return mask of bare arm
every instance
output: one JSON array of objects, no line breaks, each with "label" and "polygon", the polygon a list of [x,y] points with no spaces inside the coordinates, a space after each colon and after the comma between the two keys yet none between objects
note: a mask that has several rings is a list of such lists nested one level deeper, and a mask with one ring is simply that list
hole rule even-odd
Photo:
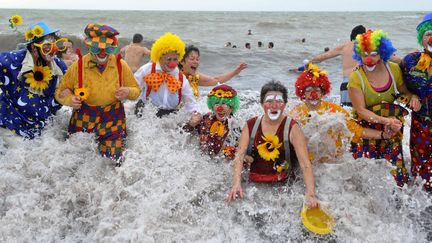
[{"label": "bare arm", "polygon": [[150,55],[151,51],[150,53],[150,50],[145,47],[142,48],[143,54],[143,56]]},{"label": "bare arm", "polygon": [[224,74],[219,75],[214,77],[200,73],[200,77],[199,86],[214,86],[218,84],[219,83],[224,83],[240,73],[243,69],[247,68],[247,64],[245,63],[241,63],[233,70]]},{"label": "bare arm", "polygon": [[236,155],[233,162],[233,174],[232,187],[226,199],[227,202],[230,202],[236,200],[237,194],[239,194],[240,198],[243,198],[243,191],[241,185],[241,173],[243,169],[243,164],[247,150],[247,149],[249,142],[249,130],[247,124],[243,127],[243,129],[239,140],[239,144],[237,150]]},{"label": "bare arm", "polygon": [[305,196],[306,198],[306,202],[309,207],[318,207],[319,203],[315,196],[315,187],[314,176],[311,163],[309,159],[306,140],[302,130],[298,124],[295,124],[292,128],[290,134],[290,141],[293,145],[296,152],[297,157],[299,161],[300,166],[302,170],[306,189]]},{"label": "bare arm", "polygon": [[328,59],[341,55],[345,46],[347,43],[340,45],[326,52],[320,54],[312,58],[311,62],[314,63],[319,63]]}]

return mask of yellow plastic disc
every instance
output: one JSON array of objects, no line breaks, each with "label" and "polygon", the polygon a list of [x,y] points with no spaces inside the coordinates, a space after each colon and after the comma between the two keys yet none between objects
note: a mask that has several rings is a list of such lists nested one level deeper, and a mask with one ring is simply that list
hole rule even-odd
[{"label": "yellow plastic disc", "polygon": [[301,219],[304,226],[310,231],[316,234],[322,235],[329,234],[332,232],[335,221],[333,217],[327,212],[324,209],[320,208],[309,208],[305,205],[302,209],[301,214]]}]

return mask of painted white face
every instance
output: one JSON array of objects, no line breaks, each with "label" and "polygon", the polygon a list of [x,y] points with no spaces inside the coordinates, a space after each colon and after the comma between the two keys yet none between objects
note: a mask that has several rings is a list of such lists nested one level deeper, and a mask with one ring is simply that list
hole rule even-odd
[{"label": "painted white face", "polygon": [[432,31],[426,31],[423,35],[423,40],[422,38],[423,45],[426,50],[430,52],[432,52]]},{"label": "painted white face", "polygon": [[227,104],[222,103],[220,104],[214,104],[213,106],[213,110],[216,116],[216,117],[219,121],[223,121],[229,117],[233,109],[233,108],[227,105]]},{"label": "painted white face", "polygon": [[380,62],[381,57],[380,56],[377,51],[373,51],[369,53],[365,52],[361,57],[363,65],[366,69],[367,71],[371,72],[375,70],[377,66]]},{"label": "painted white face", "polygon": [[283,99],[282,93],[280,92],[270,91],[272,92],[268,92],[264,99],[264,103],[263,105],[265,113],[266,113],[270,120],[274,121],[279,119],[286,105]]}]

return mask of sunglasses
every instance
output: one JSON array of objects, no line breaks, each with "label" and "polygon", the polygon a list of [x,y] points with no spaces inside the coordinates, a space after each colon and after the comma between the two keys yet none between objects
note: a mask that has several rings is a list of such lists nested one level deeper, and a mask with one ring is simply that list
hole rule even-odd
[{"label": "sunglasses", "polygon": [[34,43],[34,46],[39,47],[42,53],[42,54],[47,55],[53,52],[55,46],[56,51],[63,51],[67,49],[67,46],[64,44],[68,42],[68,39],[66,38],[60,38],[54,42],[50,42],[46,41],[41,43]]},{"label": "sunglasses", "polygon": [[118,52],[118,46],[115,46],[109,45],[105,48],[102,48],[90,46],[89,49],[90,53],[97,55],[98,54],[103,50],[105,50],[105,51],[108,55],[115,54]]}]

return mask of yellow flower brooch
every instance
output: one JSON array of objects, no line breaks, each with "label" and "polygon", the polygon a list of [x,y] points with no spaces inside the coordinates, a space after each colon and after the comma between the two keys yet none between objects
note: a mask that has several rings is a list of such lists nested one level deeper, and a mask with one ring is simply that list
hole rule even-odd
[{"label": "yellow flower brooch", "polygon": [[267,136],[262,136],[262,138],[265,142],[257,146],[258,153],[261,157],[267,161],[273,160],[274,161],[278,158],[280,153],[278,149],[282,146],[282,143],[279,143],[279,139],[278,136],[272,135],[265,135]]},{"label": "yellow flower brooch", "polygon": [[35,65],[32,71],[25,74],[24,75],[25,79],[26,78],[25,82],[30,85],[30,88],[38,92],[42,92],[47,88],[49,83],[52,78],[52,74],[50,68],[47,66],[41,66]]}]

